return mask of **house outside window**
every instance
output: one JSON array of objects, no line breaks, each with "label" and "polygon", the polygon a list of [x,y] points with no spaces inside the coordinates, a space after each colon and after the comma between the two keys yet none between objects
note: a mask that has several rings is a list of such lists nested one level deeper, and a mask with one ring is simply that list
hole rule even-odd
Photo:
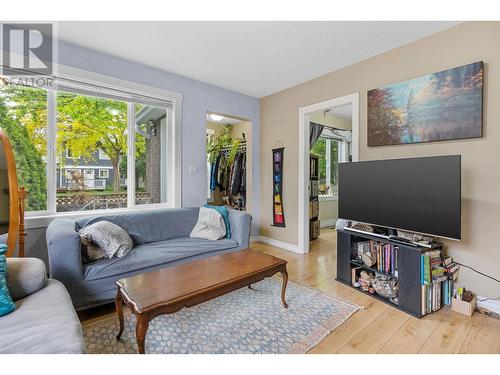
[{"label": "house outside window", "polygon": [[26,208],[29,217],[65,212],[86,211],[121,208],[132,208],[138,205],[159,204],[178,205],[178,152],[169,151],[178,148],[173,144],[179,141],[174,125],[178,128],[179,122],[175,118],[173,103],[179,103],[179,98],[173,94],[173,102],[147,95],[141,103],[142,94],[128,94],[124,91],[100,90],[93,91],[88,83],[79,85],[72,80],[67,87],[62,80],[56,90],[12,85],[0,87],[0,123],[13,142],[15,158],[19,160],[18,173],[19,184],[26,187],[29,192]]}]

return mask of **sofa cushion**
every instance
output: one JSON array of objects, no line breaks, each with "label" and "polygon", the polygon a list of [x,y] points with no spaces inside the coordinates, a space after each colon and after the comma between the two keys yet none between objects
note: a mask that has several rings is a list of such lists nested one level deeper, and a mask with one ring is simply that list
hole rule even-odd
[{"label": "sofa cushion", "polygon": [[68,293],[62,284],[58,281],[49,279],[46,287],[35,293],[23,299],[16,302],[16,310],[7,316],[0,318],[0,353],[85,353],[85,347],[82,334],[82,329]]},{"label": "sofa cushion", "polygon": [[86,226],[102,221],[108,221],[119,226],[125,230],[133,240],[135,245],[168,240],[173,238],[177,238],[189,236],[189,234],[197,222],[199,208],[183,208],[181,209],[166,209],[150,211],[134,212],[128,212],[112,215],[106,215],[86,217],[76,220],[76,230],[78,231]]},{"label": "sofa cushion", "polygon": [[16,301],[36,292],[45,287],[47,283],[47,276],[45,263],[41,259],[35,258],[21,258],[11,257],[13,258],[7,258],[8,271],[9,269],[7,280],[9,291],[13,300]]},{"label": "sofa cushion", "polygon": [[136,246],[126,257],[122,258],[103,259],[83,266],[84,280],[91,280],[120,275],[128,272],[146,269],[155,266],[162,264],[167,264],[174,261],[206,253],[238,247],[238,243],[234,240],[224,239],[217,241],[212,241],[204,239],[195,239],[186,237],[146,244]]}]

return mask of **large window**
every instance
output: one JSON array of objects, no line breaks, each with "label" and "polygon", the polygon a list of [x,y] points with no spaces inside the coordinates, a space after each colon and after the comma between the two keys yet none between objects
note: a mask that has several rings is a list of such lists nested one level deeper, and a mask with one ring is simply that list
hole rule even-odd
[{"label": "large window", "polygon": [[320,137],[313,146],[311,153],[319,156],[319,190],[320,196],[329,197],[335,197],[337,194],[337,181],[339,157],[339,140],[330,138]]},{"label": "large window", "polygon": [[169,192],[168,182],[174,183],[169,176],[174,162],[169,152],[173,141],[171,119],[172,106],[170,102],[145,97],[142,102],[139,95],[122,95],[120,91],[103,94],[98,90],[74,88],[56,90],[16,86],[6,86],[0,89],[0,125],[6,132],[12,142],[17,164],[19,184],[26,187],[28,194],[27,211],[42,213],[72,212],[124,208],[142,205],[173,203]]}]

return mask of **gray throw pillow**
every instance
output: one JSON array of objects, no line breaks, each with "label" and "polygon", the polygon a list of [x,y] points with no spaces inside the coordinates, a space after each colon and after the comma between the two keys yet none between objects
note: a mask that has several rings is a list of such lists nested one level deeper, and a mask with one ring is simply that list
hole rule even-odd
[{"label": "gray throw pillow", "polygon": [[107,258],[111,258],[114,256],[119,258],[128,254],[133,249],[133,242],[127,232],[117,225],[107,221],[101,221],[85,227],[80,230],[79,233],[83,243],[87,242],[87,247],[97,245],[104,253]]}]

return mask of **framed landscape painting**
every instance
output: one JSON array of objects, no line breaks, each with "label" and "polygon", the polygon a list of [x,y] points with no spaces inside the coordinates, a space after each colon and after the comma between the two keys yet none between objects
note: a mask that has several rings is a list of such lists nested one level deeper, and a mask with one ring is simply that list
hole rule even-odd
[{"label": "framed landscape painting", "polygon": [[483,83],[483,62],[481,61],[402,82],[385,86],[368,92],[368,147],[417,143],[460,139],[482,137]]}]

